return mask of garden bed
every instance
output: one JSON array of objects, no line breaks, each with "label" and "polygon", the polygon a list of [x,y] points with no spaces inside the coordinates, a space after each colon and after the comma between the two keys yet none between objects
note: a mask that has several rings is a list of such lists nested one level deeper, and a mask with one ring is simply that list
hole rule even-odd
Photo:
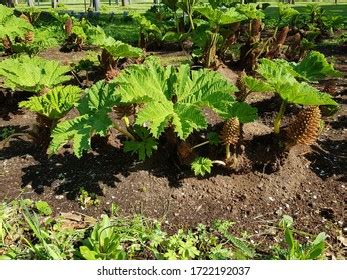
[{"label": "garden bed", "polygon": [[[164,146],[152,158],[142,162],[124,153],[100,139],[93,139],[93,151],[78,159],[66,151],[61,154],[49,158],[32,143],[30,139],[23,136],[11,139],[1,151],[0,162],[0,200],[28,198],[47,201],[57,213],[75,211],[95,217],[109,211],[112,203],[119,206],[121,215],[139,213],[147,217],[163,220],[166,229],[173,232],[180,228],[191,228],[200,223],[208,224],[217,219],[226,219],[237,223],[233,230],[242,233],[255,242],[267,246],[275,242],[278,234],[276,226],[279,219],[285,214],[292,216],[298,228],[310,234],[316,234],[324,230],[329,236],[330,252],[337,257],[344,256],[342,235],[346,233],[346,223],[344,219],[347,175],[346,162],[347,158],[346,123],[347,107],[346,85],[347,81],[346,54],[339,51],[333,54],[336,60],[336,68],[344,73],[344,78],[338,80],[338,92],[334,98],[341,104],[341,110],[333,116],[326,119],[326,127],[317,144],[309,148],[299,146],[291,150],[283,164],[274,172],[265,165],[254,165],[237,173],[220,168],[215,168],[211,175],[205,178],[196,178],[190,169],[180,166],[168,156]],[[262,149],[260,140],[272,131],[273,108],[267,111],[263,101],[277,109],[277,105],[271,94],[253,94],[246,100],[259,109],[259,118],[256,122],[244,125],[246,151],[251,148]],[[7,106],[1,106],[0,128],[2,133],[5,128],[20,132],[28,131],[35,123],[35,115],[26,110],[18,109],[16,104],[20,100],[26,99],[29,95],[17,92],[10,96],[3,90],[1,101]],[[101,204],[81,209],[80,193],[82,189],[97,196]],[[63,62],[73,60],[74,54],[59,54],[54,50],[44,52],[46,57],[53,57]],[[268,154],[258,154],[257,161]]]}]

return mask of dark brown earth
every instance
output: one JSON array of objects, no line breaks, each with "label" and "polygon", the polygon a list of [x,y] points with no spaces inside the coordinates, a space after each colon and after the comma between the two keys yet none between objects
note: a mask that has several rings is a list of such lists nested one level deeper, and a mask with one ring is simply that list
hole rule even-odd
[{"label": "dark brown earth", "polygon": [[[326,118],[326,126],[318,142],[310,148],[297,147],[291,151],[281,167],[275,172],[265,164],[253,164],[250,170],[245,170],[239,174],[220,168],[215,168],[211,176],[204,178],[196,178],[189,169],[180,166],[168,156],[168,152],[160,149],[153,158],[144,162],[138,162],[135,158],[125,154],[111,146],[101,145],[101,141],[94,140],[94,150],[79,160],[68,153],[48,158],[27,137],[19,136],[10,140],[8,144],[0,150],[0,199],[29,198],[48,201],[56,213],[75,211],[96,217],[105,212],[109,211],[112,203],[118,204],[123,215],[140,213],[146,216],[161,219],[168,230],[174,230],[180,227],[189,228],[201,223],[208,224],[217,219],[227,219],[235,222],[234,231],[261,245],[265,250],[279,239],[278,220],[285,214],[291,215],[295,221],[295,226],[308,236],[324,231],[329,235],[329,253],[331,257],[345,258],[346,211],[347,163],[347,141],[346,137],[347,125],[347,53],[339,52],[331,54],[335,56],[337,68],[344,72],[344,78],[338,80],[338,91],[335,98],[341,105],[341,110],[333,116]],[[258,158],[270,156],[266,151],[266,141],[262,144],[261,139],[272,132],[271,123],[278,104],[271,94],[254,94],[246,100],[259,108],[259,121],[244,126],[246,153],[250,159],[255,150],[264,152]],[[16,105],[18,101],[28,98],[29,94],[17,92],[12,95],[3,89],[0,95],[0,128],[14,128],[16,132],[26,132],[35,122],[35,115],[25,110],[19,110]],[[101,203],[99,207],[92,207],[82,210],[77,199],[81,187],[100,196]],[[56,55],[53,51],[55,58],[64,61],[70,61],[72,54],[64,54]],[[232,81],[236,75],[227,69],[221,69]],[[298,109],[293,107],[288,109],[288,116]]]}]

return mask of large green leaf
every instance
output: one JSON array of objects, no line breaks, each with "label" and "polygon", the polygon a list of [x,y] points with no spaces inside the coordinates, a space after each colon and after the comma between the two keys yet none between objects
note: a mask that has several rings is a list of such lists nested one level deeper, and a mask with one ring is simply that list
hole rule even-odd
[{"label": "large green leaf", "polygon": [[86,90],[86,94],[77,107],[81,115],[86,114],[94,114],[101,110],[111,111],[112,107],[120,103],[120,96],[116,92],[116,85],[111,83],[107,83],[104,81],[99,81],[90,88]]},{"label": "large green leaf", "polygon": [[144,109],[143,109],[137,114],[136,124],[143,126],[148,127],[150,131],[154,137],[158,138],[163,131],[164,131],[174,114],[174,110],[172,102],[167,100],[163,102],[159,101],[153,101],[147,104]]},{"label": "large green leaf", "polygon": [[141,30],[149,33],[151,32],[161,34],[161,32],[159,28],[144,16],[136,12],[131,12],[130,15],[133,19],[140,27]]},{"label": "large green leaf", "polygon": [[204,69],[205,70],[192,71],[190,75],[190,69],[188,65],[183,65],[178,69],[177,76],[177,82],[175,86],[176,90],[177,102],[190,104],[202,107],[208,107],[212,109],[217,113],[221,115],[225,114],[227,112],[229,104],[235,102],[234,98],[231,94],[236,92],[237,88],[222,77],[222,75],[216,72]]},{"label": "large green leaf", "polygon": [[265,78],[266,82],[277,90],[278,86],[280,86],[285,82],[289,82],[293,83],[296,81],[295,77],[299,75],[293,69],[286,61],[278,59],[274,60],[266,59],[264,58],[260,60],[260,64],[258,66],[257,72]]},{"label": "large green leaf", "polygon": [[59,62],[52,60],[47,60],[42,58],[36,57],[31,58],[27,56],[21,56],[19,57],[6,59],[0,62],[0,76],[5,77],[5,86],[14,90],[15,89],[39,93],[44,88],[52,88],[69,80],[72,78],[65,74],[71,69],[67,66],[62,66]]},{"label": "large green leaf", "polygon": [[175,114],[173,118],[172,122],[179,137],[184,140],[195,130],[198,131],[206,128],[208,124],[204,116],[200,110],[196,107],[192,105],[188,104],[175,104]]},{"label": "large green leaf", "polygon": [[332,98],[329,94],[323,93],[304,82],[300,83],[299,82],[289,83],[285,82],[277,88],[277,92],[281,97],[284,100],[289,103],[304,105],[338,105]]},{"label": "large green leaf", "polygon": [[126,58],[124,57],[133,58],[137,58],[143,55],[143,51],[139,48],[137,48],[123,42],[115,40],[115,39],[106,35],[104,31],[101,27],[93,27],[88,30],[88,43],[95,45],[108,51],[111,55],[117,59]]},{"label": "large green leaf", "polygon": [[333,64],[328,62],[326,58],[322,53],[315,51],[311,51],[301,62],[292,64],[294,70],[307,79],[312,81],[316,81],[322,79],[326,77],[341,77],[342,73],[334,69]]},{"label": "large green leaf", "polygon": [[108,37],[104,44],[99,45],[99,47],[101,47],[108,51],[114,57],[118,59],[125,58],[125,57],[130,58],[136,58],[140,57],[143,53],[143,51],[139,48],[134,47],[130,45],[114,39],[110,37]]},{"label": "large green leaf", "polygon": [[170,67],[166,68],[161,67],[157,61],[151,60],[143,65],[137,65],[128,68],[124,71],[117,77],[116,82],[119,86],[118,90],[122,100],[125,103],[139,103],[154,100],[161,101],[165,101],[169,98],[171,98],[171,92],[169,92],[169,88],[168,79],[170,79],[172,69]]},{"label": "large green leaf", "polygon": [[103,81],[100,81],[87,90],[85,95],[77,107],[80,115],[74,119],[59,123],[52,133],[52,140],[49,149],[49,153],[55,153],[65,144],[67,144],[71,139],[73,143],[73,151],[77,157],[81,157],[84,151],[88,151],[90,148],[90,140],[92,136],[96,134],[102,136],[106,136],[109,130],[112,126],[112,121],[108,115],[111,111],[113,106],[119,105],[119,98],[116,94],[115,88],[115,84],[108,84]]},{"label": "large green leaf", "polygon": [[230,8],[226,10],[216,9],[215,10],[212,6],[208,5],[208,6],[197,7],[196,10],[198,12],[208,19],[212,24],[218,26],[230,24],[241,21],[247,19],[247,17],[241,14],[234,8]]},{"label": "large green leaf", "polygon": [[75,103],[80,99],[82,90],[78,87],[74,86],[68,86],[64,87],[62,86],[58,86],[46,94],[40,96],[36,96],[32,97],[27,101],[23,101],[19,103],[19,106],[23,108],[23,107],[52,119],[58,119],[64,116],[67,112],[71,110]]},{"label": "large green leaf", "polygon": [[264,81],[260,80],[250,76],[244,76],[242,80],[250,92],[270,92],[274,90],[269,84]]},{"label": "large green leaf", "polygon": [[279,23],[282,24],[289,21],[295,16],[299,14],[299,11],[298,11],[292,7],[288,4],[279,3],[278,6]]},{"label": "large green leaf", "polygon": [[305,78],[302,74],[298,73],[289,63],[283,60],[277,60],[261,59],[261,62],[257,70],[258,73],[262,75],[265,79],[266,83],[273,88],[276,93],[285,101],[291,103],[303,105],[337,105],[330,95],[323,93],[304,82],[297,81],[297,78],[301,79]]},{"label": "large green leaf", "polygon": [[91,137],[90,133],[93,129],[88,120],[88,115],[83,116],[79,116],[72,120],[65,121],[57,125],[53,131],[51,136],[52,138],[48,151],[48,153],[52,154],[57,153],[62,146],[66,144],[71,140],[73,143],[73,150],[75,155],[79,158],[82,156],[84,150],[90,150],[90,137]]},{"label": "large green leaf", "polygon": [[31,24],[21,18],[16,17],[13,13],[13,10],[2,5],[0,5],[0,38],[9,37],[12,42],[14,42],[14,39],[17,37],[23,38],[26,33],[33,30],[33,28]]},{"label": "large green leaf", "polygon": [[247,18],[251,20],[256,19],[263,19],[265,16],[264,12],[260,9],[257,8],[258,4],[259,3],[250,3],[246,4],[243,4],[237,5],[236,10],[240,13],[246,16]]},{"label": "large green leaf", "polygon": [[122,102],[127,103],[144,103],[144,107],[138,112],[136,123],[140,125],[148,127],[154,137],[158,137],[171,122],[173,124],[176,132],[181,139],[185,139],[195,130],[201,130],[207,126],[207,122],[201,110],[206,107],[211,109],[218,113],[222,117],[227,114],[231,103],[235,102],[231,94],[236,91],[236,87],[230,84],[219,74],[215,72],[207,70],[191,71],[188,65],[181,66],[176,70],[172,67],[162,67],[156,60],[152,60],[144,65],[136,65],[124,71],[119,77],[116,82],[119,87],[118,91],[121,97]]},{"label": "large green leaf", "polygon": [[231,105],[229,111],[227,115],[227,118],[237,117],[241,123],[247,123],[252,122],[256,120],[258,116],[257,112],[257,108],[253,107],[250,105],[244,102],[236,102],[232,104]]}]

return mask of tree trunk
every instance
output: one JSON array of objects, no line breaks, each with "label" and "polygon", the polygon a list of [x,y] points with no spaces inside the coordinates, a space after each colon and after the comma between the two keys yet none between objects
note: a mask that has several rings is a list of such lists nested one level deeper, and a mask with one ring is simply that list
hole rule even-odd
[{"label": "tree trunk", "polygon": [[52,0],[51,3],[51,7],[53,8],[57,8],[58,2],[60,1],[56,0]]},{"label": "tree trunk", "polygon": [[93,5],[96,12],[99,12],[100,10],[100,4],[101,6],[100,0],[93,0]]},{"label": "tree trunk", "polygon": [[34,7],[34,0],[28,0],[28,6],[30,7]]},{"label": "tree trunk", "polygon": [[10,7],[14,7],[15,5],[15,1],[13,0],[7,0],[7,6]]}]

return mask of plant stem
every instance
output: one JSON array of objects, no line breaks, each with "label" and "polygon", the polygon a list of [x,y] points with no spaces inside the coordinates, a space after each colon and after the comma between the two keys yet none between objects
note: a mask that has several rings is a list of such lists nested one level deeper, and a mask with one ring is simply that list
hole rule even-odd
[{"label": "plant stem", "polygon": [[203,142],[194,146],[191,148],[192,150],[202,146],[206,145],[210,143],[210,141],[206,141],[204,142]]},{"label": "plant stem", "polygon": [[277,34],[278,30],[278,28],[280,27],[276,26],[274,33],[272,37],[272,38],[276,39]]},{"label": "plant stem", "polygon": [[134,141],[136,140],[134,136],[126,129],[122,129],[118,124],[114,123],[113,122],[113,127],[121,133],[123,134],[130,139]]},{"label": "plant stem", "polygon": [[227,144],[226,147],[226,160],[227,160],[231,157],[230,148],[230,144]]},{"label": "plant stem", "polygon": [[218,30],[216,30],[216,32],[211,35],[211,39],[210,43],[208,47],[206,60],[205,63],[205,67],[210,68],[212,64],[215,60],[216,56],[216,48],[218,37]]},{"label": "plant stem", "polygon": [[177,14],[177,11],[174,11],[174,18],[177,31],[177,33],[180,33],[180,27]]},{"label": "plant stem", "polygon": [[282,101],[281,106],[279,111],[276,115],[274,122],[274,132],[275,134],[279,134],[280,131],[281,121],[285,111],[287,103],[286,101]]},{"label": "plant stem", "polygon": [[190,27],[193,32],[195,29],[193,21],[192,12],[189,12],[188,15],[189,15]]},{"label": "plant stem", "polygon": [[221,165],[222,166],[226,166],[226,163],[223,161],[217,160],[212,161],[213,164]]}]

